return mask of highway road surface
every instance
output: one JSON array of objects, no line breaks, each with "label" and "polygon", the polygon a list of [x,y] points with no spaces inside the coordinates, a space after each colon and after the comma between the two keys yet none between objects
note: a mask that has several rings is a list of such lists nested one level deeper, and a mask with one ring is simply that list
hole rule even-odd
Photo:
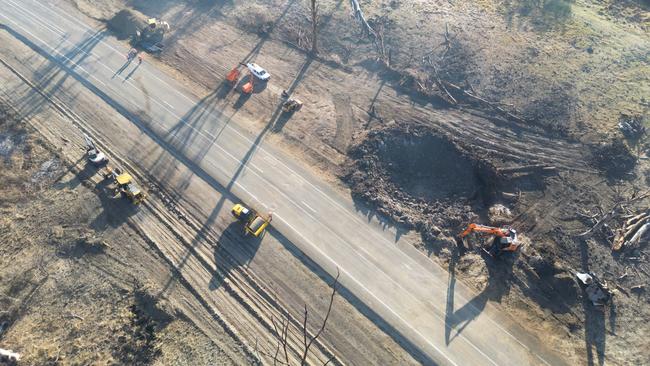
[{"label": "highway road surface", "polygon": [[[135,124],[143,125],[161,141],[174,148],[199,169],[242,200],[261,210],[274,212],[273,226],[329,274],[341,273],[340,282],[360,301],[385,322],[391,333],[418,353],[424,363],[446,365],[500,365],[561,364],[562,360],[543,346],[543,342],[514,325],[496,306],[475,306],[475,294],[460,282],[451,286],[447,273],[403,240],[396,240],[395,233],[358,212],[351,198],[329,189],[326,183],[295,162],[292,158],[262,139],[265,131],[250,132],[224,116],[208,101],[212,95],[198,98],[173,78],[145,61],[142,65],[129,64],[123,69],[128,46],[112,37],[103,29],[95,29],[84,22],[83,18],[62,10],[56,1],[0,0],[0,30],[49,58],[53,66],[77,81],[74,88],[65,90],[59,98],[74,110],[76,93],[94,93]],[[134,82],[133,73],[139,73],[138,83]],[[214,75],[218,81],[224,75]]]}]

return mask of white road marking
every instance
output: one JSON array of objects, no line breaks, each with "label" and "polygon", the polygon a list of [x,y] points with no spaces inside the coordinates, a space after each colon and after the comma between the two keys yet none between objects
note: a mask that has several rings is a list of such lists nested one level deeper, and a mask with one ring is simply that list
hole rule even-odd
[{"label": "white road marking", "polygon": [[212,138],[212,140],[216,140],[216,136],[211,133],[207,131],[203,131],[203,133],[204,133]]},{"label": "white road marking", "polygon": [[253,200],[258,201],[256,202],[260,203],[262,202],[258,200],[258,198],[249,191],[242,185],[238,182],[235,182],[235,186],[236,185],[245,192],[253,198]]},{"label": "white road marking", "polygon": [[163,103],[170,107],[170,108],[175,109],[173,106],[166,101],[163,100]]},{"label": "white road marking", "polygon": [[250,162],[247,164],[260,172],[260,173],[264,173],[262,169],[261,169],[251,162]]},{"label": "white road marking", "polygon": [[314,209],[305,202],[306,201],[301,200],[301,203],[310,210],[314,213],[317,213],[315,209]]}]

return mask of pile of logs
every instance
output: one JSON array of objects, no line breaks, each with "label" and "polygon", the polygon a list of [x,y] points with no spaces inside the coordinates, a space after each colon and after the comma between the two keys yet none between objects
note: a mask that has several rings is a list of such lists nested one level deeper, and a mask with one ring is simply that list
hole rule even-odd
[{"label": "pile of logs", "polygon": [[635,248],[648,243],[650,240],[650,208],[641,213],[627,219],[623,224],[620,229],[617,230],[615,238],[612,245],[612,251],[618,251],[624,248]]}]

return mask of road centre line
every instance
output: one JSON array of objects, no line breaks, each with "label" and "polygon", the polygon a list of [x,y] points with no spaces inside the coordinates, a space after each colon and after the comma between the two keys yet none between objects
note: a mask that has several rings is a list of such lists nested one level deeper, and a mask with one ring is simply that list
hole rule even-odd
[{"label": "road centre line", "polygon": [[301,200],[301,203],[315,214],[317,213],[315,209],[314,209],[305,202],[306,201]]},{"label": "road centre line", "polygon": [[264,173],[262,169],[261,169],[251,162],[249,162],[249,165],[257,170],[261,173]]}]

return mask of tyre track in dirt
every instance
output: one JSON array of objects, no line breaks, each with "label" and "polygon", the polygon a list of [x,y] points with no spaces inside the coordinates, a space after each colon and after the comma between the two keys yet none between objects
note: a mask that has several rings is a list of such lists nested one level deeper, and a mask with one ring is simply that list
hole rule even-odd
[{"label": "tyre track in dirt", "polygon": [[[379,99],[381,103],[391,105],[392,112],[400,116],[398,121],[413,122],[437,129],[455,142],[471,151],[477,151],[478,155],[485,155],[519,164],[545,163],[560,168],[595,173],[584,161],[584,147],[577,143],[572,143],[559,136],[552,136],[531,127],[497,119],[493,121],[473,114],[471,110],[466,111],[450,109],[429,108],[408,102],[407,96],[389,95],[386,91]],[[409,104],[409,109],[403,106]]]},{"label": "tyre track in dirt", "polygon": [[[176,277],[172,280],[180,282],[203,308],[197,311],[196,306],[189,306],[176,300],[176,305],[185,310],[194,323],[208,335],[218,336],[219,331],[210,331],[210,323],[215,322],[235,338],[244,341],[249,359],[256,360],[258,352],[252,345],[263,342],[274,345],[276,341],[272,319],[284,319],[288,308],[274,299],[269,290],[254,275],[243,268],[244,263],[237,261],[232,253],[220,252],[222,263],[232,269],[225,274],[210,259],[210,249],[224,240],[242,241],[229,235],[220,237],[211,230],[201,229],[198,220],[171,201],[162,188],[151,182],[151,178],[132,166],[102,142],[97,132],[52,95],[48,97],[39,90],[34,89],[51,103],[61,113],[71,120],[80,131],[93,137],[98,146],[134,176],[140,183],[150,187],[149,191],[158,196],[143,205],[142,210],[127,221],[128,225],[146,241],[168,265]],[[301,323],[295,316],[290,316],[291,329],[288,346],[292,359],[297,360],[302,346]],[[310,363],[323,363],[334,356],[322,342],[316,342],[308,359]],[[217,291],[219,296],[206,298],[198,289],[210,287],[205,280],[214,277],[215,272],[224,278]],[[33,88],[33,84],[0,57],[0,62]],[[77,146],[83,146],[78,132],[77,136],[60,134]],[[195,247],[190,242],[198,235],[203,245]],[[66,151],[67,158],[73,161],[76,150]],[[335,359],[333,364],[343,364]],[[231,324],[224,319],[235,320]],[[39,129],[49,128],[37,125]],[[168,205],[161,205],[163,199]],[[181,262],[187,263],[179,268]],[[206,318],[206,313],[212,316]]]}]

